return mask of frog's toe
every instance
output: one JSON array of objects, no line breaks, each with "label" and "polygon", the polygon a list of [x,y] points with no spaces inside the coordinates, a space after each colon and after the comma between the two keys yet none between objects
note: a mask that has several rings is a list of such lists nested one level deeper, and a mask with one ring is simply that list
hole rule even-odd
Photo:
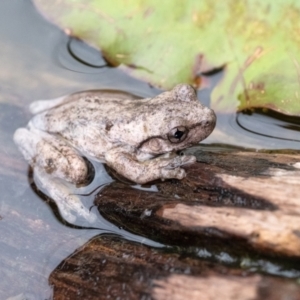
[{"label": "frog's toe", "polygon": [[180,167],[184,165],[192,164],[192,163],[196,162],[196,157],[194,156],[190,156],[184,155],[182,156],[177,156],[171,159],[167,165],[166,168],[169,169],[175,169]]},{"label": "frog's toe", "polygon": [[162,174],[161,178],[164,179],[170,179],[175,178],[180,180],[184,178],[186,175],[186,173],[184,169],[180,168],[177,168],[173,169],[164,169],[162,170]]},{"label": "frog's toe", "polygon": [[182,155],[184,156],[180,156],[181,160],[181,166],[183,165],[187,165],[195,163],[197,159],[196,158],[195,156],[191,155]]}]

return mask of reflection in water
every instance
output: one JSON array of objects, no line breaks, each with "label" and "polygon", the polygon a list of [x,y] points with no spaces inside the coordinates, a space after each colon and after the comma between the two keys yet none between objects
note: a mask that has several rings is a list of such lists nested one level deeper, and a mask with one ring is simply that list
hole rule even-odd
[{"label": "reflection in water", "polygon": [[[127,232],[111,223],[107,221],[99,214],[98,209],[94,204],[94,202],[96,195],[101,198],[101,189],[110,184],[113,180],[106,171],[103,164],[99,162],[93,161],[92,162],[95,171],[95,175],[91,183],[86,186],[75,188],[74,187],[72,192],[80,198],[85,207],[97,215],[96,221],[92,224],[85,219],[78,217],[74,223],[67,222],[60,213],[58,208],[54,200],[46,196],[48,192],[42,188],[39,190],[40,186],[37,187],[34,182],[31,184],[33,191],[47,203],[48,203],[57,219],[62,225],[75,229],[85,229],[101,231],[107,233],[117,234],[129,240],[140,242],[147,245],[155,247],[160,247],[163,245],[146,238]],[[156,192],[157,190],[156,186],[152,186],[149,189],[145,188],[147,191]],[[136,184],[133,188],[139,188]]]},{"label": "reflection in water", "polygon": [[[102,163],[93,161],[93,176],[92,180],[88,185],[76,188],[76,186],[69,184],[68,187],[71,193],[79,198],[87,210],[94,214],[93,203],[95,195],[100,192],[103,187],[113,181],[111,177],[107,173]],[[49,192],[38,180],[33,180],[32,187],[35,192],[46,202],[48,202],[52,209],[59,222],[63,224],[72,228],[82,229],[85,228],[104,229],[105,225],[100,222],[101,218],[98,218],[96,223],[92,223],[92,224],[82,217],[78,216],[77,217],[75,222],[70,223],[63,217],[58,208],[57,203],[55,203],[55,199],[51,199]],[[28,176],[32,177],[31,174]]]},{"label": "reflection in water", "polygon": [[[238,113],[236,117],[236,121],[237,125],[247,133],[251,133],[257,135],[284,141],[296,142],[300,142],[300,118],[281,115],[281,114],[268,111],[268,113],[263,113],[260,109],[250,114],[242,113]],[[281,144],[284,145],[284,142]]]}]

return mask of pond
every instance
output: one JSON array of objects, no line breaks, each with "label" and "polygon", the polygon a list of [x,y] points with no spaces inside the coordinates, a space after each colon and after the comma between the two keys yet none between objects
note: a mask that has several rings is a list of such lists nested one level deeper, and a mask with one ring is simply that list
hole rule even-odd
[{"label": "pond", "polygon": [[[114,238],[134,241],[158,249],[165,247],[162,243],[128,232],[104,219],[95,208],[98,219],[97,225],[90,227],[85,224],[68,224],[57,213],[55,205],[37,190],[32,180],[31,170],[16,147],[12,138],[16,129],[25,126],[31,117],[28,107],[33,100],[54,98],[80,91],[98,89],[118,90],[134,94],[140,97],[153,97],[161,91],[145,83],[133,78],[118,70],[107,65],[97,51],[76,40],[72,40],[62,31],[45,20],[36,10],[31,1],[9,0],[1,0],[0,5],[0,39],[1,43],[0,98],[0,229],[1,233],[0,250],[0,299],[51,299],[53,290],[49,283],[49,275],[65,258],[94,237],[100,234],[113,234]],[[299,120],[295,118],[284,118],[279,115],[258,111],[250,113],[242,113],[230,115],[222,114],[218,115],[217,127],[211,136],[202,143],[208,147],[218,150],[239,148],[260,149],[300,149],[299,129],[300,130]],[[209,105],[209,97],[213,86],[198,91],[198,96],[205,105]],[[102,167],[105,179],[102,183],[111,182],[111,178]],[[217,74],[211,79],[214,85],[220,80],[221,74]],[[94,193],[88,199],[92,204]]]}]

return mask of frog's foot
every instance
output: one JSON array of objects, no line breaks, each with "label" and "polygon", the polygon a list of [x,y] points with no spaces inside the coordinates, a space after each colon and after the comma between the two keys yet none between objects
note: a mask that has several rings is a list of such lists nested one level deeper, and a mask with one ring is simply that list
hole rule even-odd
[{"label": "frog's foot", "polygon": [[153,160],[152,161],[155,166],[160,170],[160,178],[163,179],[175,178],[179,179],[183,179],[186,175],[186,174],[185,170],[180,167],[182,166],[191,164],[197,161],[195,156],[187,155],[183,155],[181,156],[177,156],[170,158],[159,157]]},{"label": "frog's foot", "polygon": [[55,202],[58,207],[60,213],[63,218],[68,222],[74,224],[74,223],[78,217],[83,218],[90,223],[94,223],[98,217],[86,207],[85,207],[77,195],[72,194],[72,192],[67,183],[62,182],[62,180],[53,177],[49,175],[43,170],[39,168],[34,168],[34,176],[35,180],[38,184],[38,186],[45,190],[46,194],[52,198]]},{"label": "frog's foot", "polygon": [[78,216],[86,219],[89,223],[93,223],[97,216],[93,214],[83,205],[78,196],[72,194],[72,189],[77,184],[85,183],[88,172],[88,168],[83,158],[71,147],[63,140],[37,129],[33,128],[29,125],[29,129],[24,128],[20,128],[15,132],[14,137],[15,142],[23,154],[25,158],[33,168],[35,177],[39,187],[42,187],[46,194],[54,200],[58,207],[61,214],[68,222],[73,223]]},{"label": "frog's foot", "polygon": [[192,155],[180,155],[182,156],[175,155],[177,156],[172,155],[166,156],[165,155],[157,157],[157,160],[161,160],[162,164],[163,167],[167,169],[174,169],[180,167],[184,165],[188,165],[196,162],[196,157]]},{"label": "frog's foot", "polygon": [[173,154],[169,155],[165,155],[148,160],[144,161],[138,161],[135,156],[129,153],[118,151],[120,149],[114,149],[107,152],[105,156],[106,163],[113,168],[119,173],[125,177],[137,183],[141,184],[158,179],[169,179],[173,178],[182,179],[186,176],[185,170],[181,168],[181,166],[193,163],[197,160],[194,156],[189,156],[185,155],[181,156],[177,156]]}]

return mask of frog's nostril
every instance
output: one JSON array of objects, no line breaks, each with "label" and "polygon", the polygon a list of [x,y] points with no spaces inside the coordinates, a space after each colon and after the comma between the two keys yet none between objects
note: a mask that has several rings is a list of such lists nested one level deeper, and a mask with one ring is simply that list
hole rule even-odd
[{"label": "frog's nostril", "polygon": [[211,125],[211,122],[208,120],[204,120],[206,121],[202,121],[201,124],[202,127],[207,127]]}]

